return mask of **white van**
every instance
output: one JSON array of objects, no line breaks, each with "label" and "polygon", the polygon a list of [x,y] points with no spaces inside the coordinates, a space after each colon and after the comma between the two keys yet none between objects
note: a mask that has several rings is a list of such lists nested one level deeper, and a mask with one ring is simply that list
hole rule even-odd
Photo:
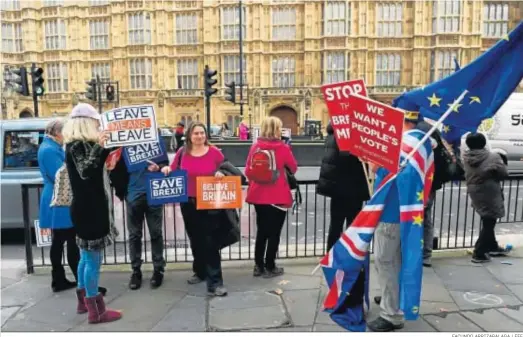
[{"label": "white van", "polygon": [[[514,174],[519,174],[523,173],[523,93],[513,93],[508,99],[500,108],[494,117],[483,121],[478,130],[487,136],[490,150],[502,153],[507,156],[509,173]],[[462,148],[467,148],[464,144],[466,135],[462,138]]]}]

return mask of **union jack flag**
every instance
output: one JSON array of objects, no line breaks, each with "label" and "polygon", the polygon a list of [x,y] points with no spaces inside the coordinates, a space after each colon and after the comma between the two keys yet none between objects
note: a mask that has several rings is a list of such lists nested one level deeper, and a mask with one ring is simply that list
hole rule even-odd
[{"label": "union jack flag", "polygon": [[[380,181],[376,181],[376,190],[374,194],[351,224],[332,248],[320,261],[329,290],[324,302],[324,310],[330,313],[331,318],[337,323],[348,330],[355,331],[365,331],[365,325],[363,309],[363,296],[368,304],[368,253],[375,230],[382,217],[389,212],[399,213],[402,243],[402,270],[400,276],[400,305],[405,314],[405,319],[416,319],[418,315],[421,290],[423,234],[423,222],[424,208],[430,191],[434,169],[434,164],[431,142],[427,140],[414,154],[396,175],[383,171],[384,178]],[[425,134],[420,130],[411,130],[403,133],[401,158],[403,163]],[[399,209],[385,209],[385,205],[395,198],[399,201]],[[347,302],[353,302],[357,305],[347,306]],[[366,286],[361,287],[362,277]],[[351,297],[358,297],[355,302]]]}]

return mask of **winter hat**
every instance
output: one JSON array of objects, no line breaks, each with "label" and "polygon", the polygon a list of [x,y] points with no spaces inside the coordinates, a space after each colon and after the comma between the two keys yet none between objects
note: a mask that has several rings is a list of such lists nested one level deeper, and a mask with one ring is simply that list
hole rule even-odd
[{"label": "winter hat", "polygon": [[78,103],[73,109],[70,116],[71,118],[82,117],[90,118],[92,119],[99,120],[101,119],[100,115],[96,110],[94,107],[89,104],[85,103]]},{"label": "winter hat", "polygon": [[487,143],[486,139],[484,135],[480,133],[470,133],[466,138],[466,144],[470,150],[474,150],[481,149],[485,148],[485,147]]}]

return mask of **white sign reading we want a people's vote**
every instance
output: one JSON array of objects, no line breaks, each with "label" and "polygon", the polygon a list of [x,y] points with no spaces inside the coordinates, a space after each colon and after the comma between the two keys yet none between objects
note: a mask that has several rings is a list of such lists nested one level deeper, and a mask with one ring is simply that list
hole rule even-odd
[{"label": "white sign reading we want a people's vote", "polygon": [[106,143],[106,147],[113,147],[133,145],[154,142],[158,140],[158,133],[154,109],[154,105],[141,105],[137,106],[129,106],[117,108],[105,112],[101,115],[102,119],[102,129],[109,132],[109,138]]}]

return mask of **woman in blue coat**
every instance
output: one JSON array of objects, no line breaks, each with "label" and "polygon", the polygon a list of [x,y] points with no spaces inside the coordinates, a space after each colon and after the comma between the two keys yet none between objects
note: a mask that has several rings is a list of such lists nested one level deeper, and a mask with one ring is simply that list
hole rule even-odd
[{"label": "woman in blue coat", "polygon": [[62,147],[63,139],[62,135],[63,121],[58,118],[49,122],[45,131],[45,137],[38,150],[38,160],[39,166],[44,182],[44,186],[41,198],[39,214],[40,227],[43,229],[52,229],[52,243],[50,251],[50,258],[52,266],[52,291],[57,292],[74,288],[77,282],[72,282],[66,279],[65,272],[62,263],[62,256],[65,242],[67,242],[67,261],[76,279],[79,260],[80,256],[78,247],[76,243],[76,234],[71,220],[69,207],[51,207],[56,172],[64,164],[65,154]]}]

